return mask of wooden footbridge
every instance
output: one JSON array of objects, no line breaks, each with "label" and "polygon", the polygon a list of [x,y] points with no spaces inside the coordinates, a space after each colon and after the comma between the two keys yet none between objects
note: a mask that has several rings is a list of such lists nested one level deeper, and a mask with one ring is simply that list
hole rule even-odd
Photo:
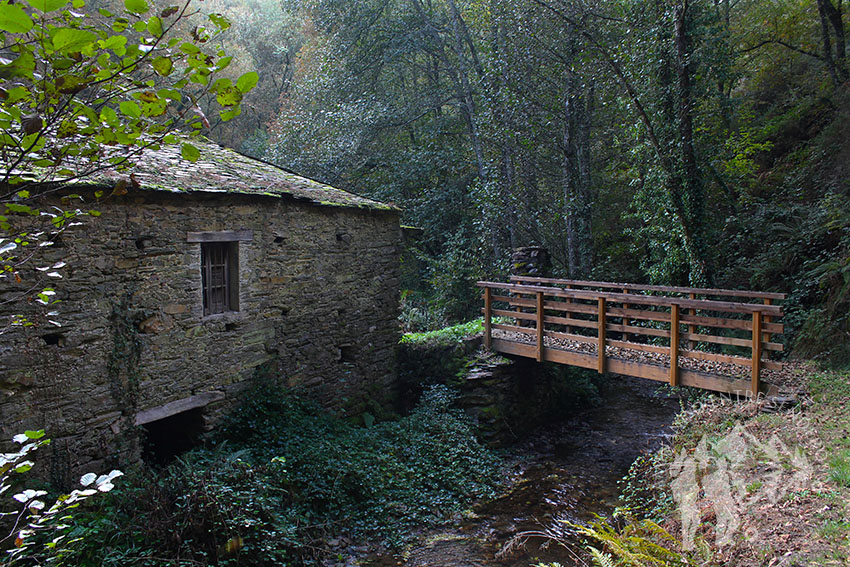
[{"label": "wooden footbridge", "polygon": [[782,307],[774,303],[785,298],[784,294],[734,290],[673,287],[513,276],[509,283],[481,281],[477,285],[483,288],[485,346],[497,352],[608,372],[667,382],[673,386],[689,386],[715,391],[750,396],[754,393],[775,394],[777,389],[770,381],[770,375],[782,371],[782,363],[769,358],[770,353],[783,352],[783,345],[773,339],[783,332]]}]

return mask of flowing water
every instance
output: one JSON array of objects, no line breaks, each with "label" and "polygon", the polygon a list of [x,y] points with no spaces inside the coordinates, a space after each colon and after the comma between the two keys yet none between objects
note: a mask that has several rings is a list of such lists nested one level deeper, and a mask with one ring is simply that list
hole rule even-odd
[{"label": "flowing water", "polygon": [[[424,533],[412,548],[400,555],[376,555],[360,559],[359,565],[371,567],[527,567],[538,562],[559,562],[563,567],[585,564],[574,554],[579,545],[565,522],[580,522],[593,519],[596,514],[608,515],[617,504],[618,482],[627,472],[632,461],[642,453],[657,448],[670,432],[670,424],[679,406],[676,400],[657,395],[658,383],[635,379],[615,377],[602,396],[602,404],[565,417],[561,422],[542,429],[512,449],[512,481],[503,496],[474,508],[472,514],[453,525]],[[554,535],[570,544],[566,547],[555,543],[543,534]]]}]

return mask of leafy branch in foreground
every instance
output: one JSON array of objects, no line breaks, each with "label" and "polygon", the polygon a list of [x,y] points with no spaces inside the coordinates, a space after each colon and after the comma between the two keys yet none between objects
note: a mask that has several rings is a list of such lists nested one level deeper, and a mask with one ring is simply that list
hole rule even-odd
[{"label": "leafy branch in foreground", "polygon": [[[29,0],[29,8],[3,1],[0,22],[0,146],[0,187],[4,187],[3,202],[33,185],[64,183],[88,177],[102,169],[127,168],[142,149],[178,141],[171,133],[178,127],[188,127],[196,133],[209,124],[197,101],[206,93],[214,93],[223,120],[239,115],[242,96],[256,85],[257,75],[254,71],[242,75],[235,83],[229,78],[215,78],[233,59],[211,42],[231,25],[221,14],[208,15],[210,27],[195,26],[190,40],[171,36],[176,25],[190,15],[190,0],[179,6],[170,6],[153,16],[147,0],[126,0],[123,14],[114,14],[105,9],[98,10],[98,16],[77,12],[84,8],[84,0]],[[184,142],[183,155],[188,159],[197,159],[197,148]]]},{"label": "leafy branch in foreground", "polygon": [[[87,210],[79,195],[65,195],[60,208],[55,203],[46,209],[37,199],[60,187],[97,180],[98,174],[105,171],[127,172],[144,150],[156,150],[163,144],[181,144],[182,157],[195,162],[201,154],[187,136],[175,136],[176,129],[189,129],[189,136],[197,135],[210,124],[198,101],[214,99],[221,121],[239,116],[242,97],[258,83],[257,72],[247,72],[235,80],[217,77],[233,60],[213,41],[231,25],[220,13],[207,16],[206,25],[194,26],[188,39],[175,36],[180,23],[193,15],[189,0],[155,12],[148,0],[125,0],[123,13],[115,14],[106,9],[87,9],[84,0],[1,0],[0,5],[0,277],[16,291],[3,301],[17,303],[27,298],[52,305],[54,289],[44,281],[59,277],[63,258],[40,262],[35,270],[30,269],[44,246],[51,246],[74,217],[99,215],[99,211]],[[32,324],[32,320],[17,313],[0,324],[0,334],[11,327]],[[123,195],[135,181],[132,175],[113,183],[112,195]],[[109,196],[110,191],[96,191],[95,199]]]},{"label": "leafy branch in foreground", "polygon": [[[0,537],[0,548],[12,544],[5,559],[0,559],[0,563],[11,565],[45,556],[61,557],[73,541],[67,539],[69,512],[93,494],[111,491],[114,479],[124,474],[120,471],[114,470],[108,474],[98,476],[94,473],[88,473],[82,476],[80,482],[83,488],[58,497],[49,507],[42,498],[48,495],[47,491],[26,488],[20,489],[12,497],[16,507],[11,511],[0,511],[0,533],[7,534]],[[32,452],[50,443],[43,430],[26,432],[15,436],[12,441],[22,446],[18,451],[0,454],[0,496],[19,484],[15,476],[27,473],[33,467]],[[43,534],[47,537],[37,537]]]}]

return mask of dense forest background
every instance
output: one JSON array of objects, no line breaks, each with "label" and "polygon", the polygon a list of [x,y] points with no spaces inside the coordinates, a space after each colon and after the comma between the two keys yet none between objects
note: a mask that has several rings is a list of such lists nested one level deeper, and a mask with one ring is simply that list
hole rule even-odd
[{"label": "dense forest background", "polygon": [[211,136],[224,144],[319,180],[403,207],[403,222],[424,229],[405,265],[403,320],[411,327],[427,327],[474,315],[480,303],[472,281],[505,276],[513,246],[542,245],[552,253],[555,275],[620,281],[758,289],[788,293],[786,326],[796,354],[850,361],[850,139],[850,87],[846,40],[849,19],[840,0],[207,0],[199,9],[224,14],[233,24],[225,40],[235,75],[255,67],[262,79],[245,100],[240,118],[212,126]]}]

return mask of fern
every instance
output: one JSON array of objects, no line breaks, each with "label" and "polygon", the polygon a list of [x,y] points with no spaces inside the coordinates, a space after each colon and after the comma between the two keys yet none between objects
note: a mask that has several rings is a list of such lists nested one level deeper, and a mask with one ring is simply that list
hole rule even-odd
[{"label": "fern", "polygon": [[[625,567],[672,566],[688,564],[686,557],[664,545],[677,546],[679,542],[663,528],[651,520],[629,521],[621,532],[618,532],[603,519],[599,519],[587,525],[569,524],[581,534],[602,544],[606,554],[591,546],[587,548],[593,556],[595,563],[602,566],[619,565]],[[655,541],[661,541],[663,545]]]},{"label": "fern", "polygon": [[615,561],[611,555],[602,552],[592,546],[588,546],[588,551],[590,552],[593,559],[593,564],[599,567],[616,567]]}]

